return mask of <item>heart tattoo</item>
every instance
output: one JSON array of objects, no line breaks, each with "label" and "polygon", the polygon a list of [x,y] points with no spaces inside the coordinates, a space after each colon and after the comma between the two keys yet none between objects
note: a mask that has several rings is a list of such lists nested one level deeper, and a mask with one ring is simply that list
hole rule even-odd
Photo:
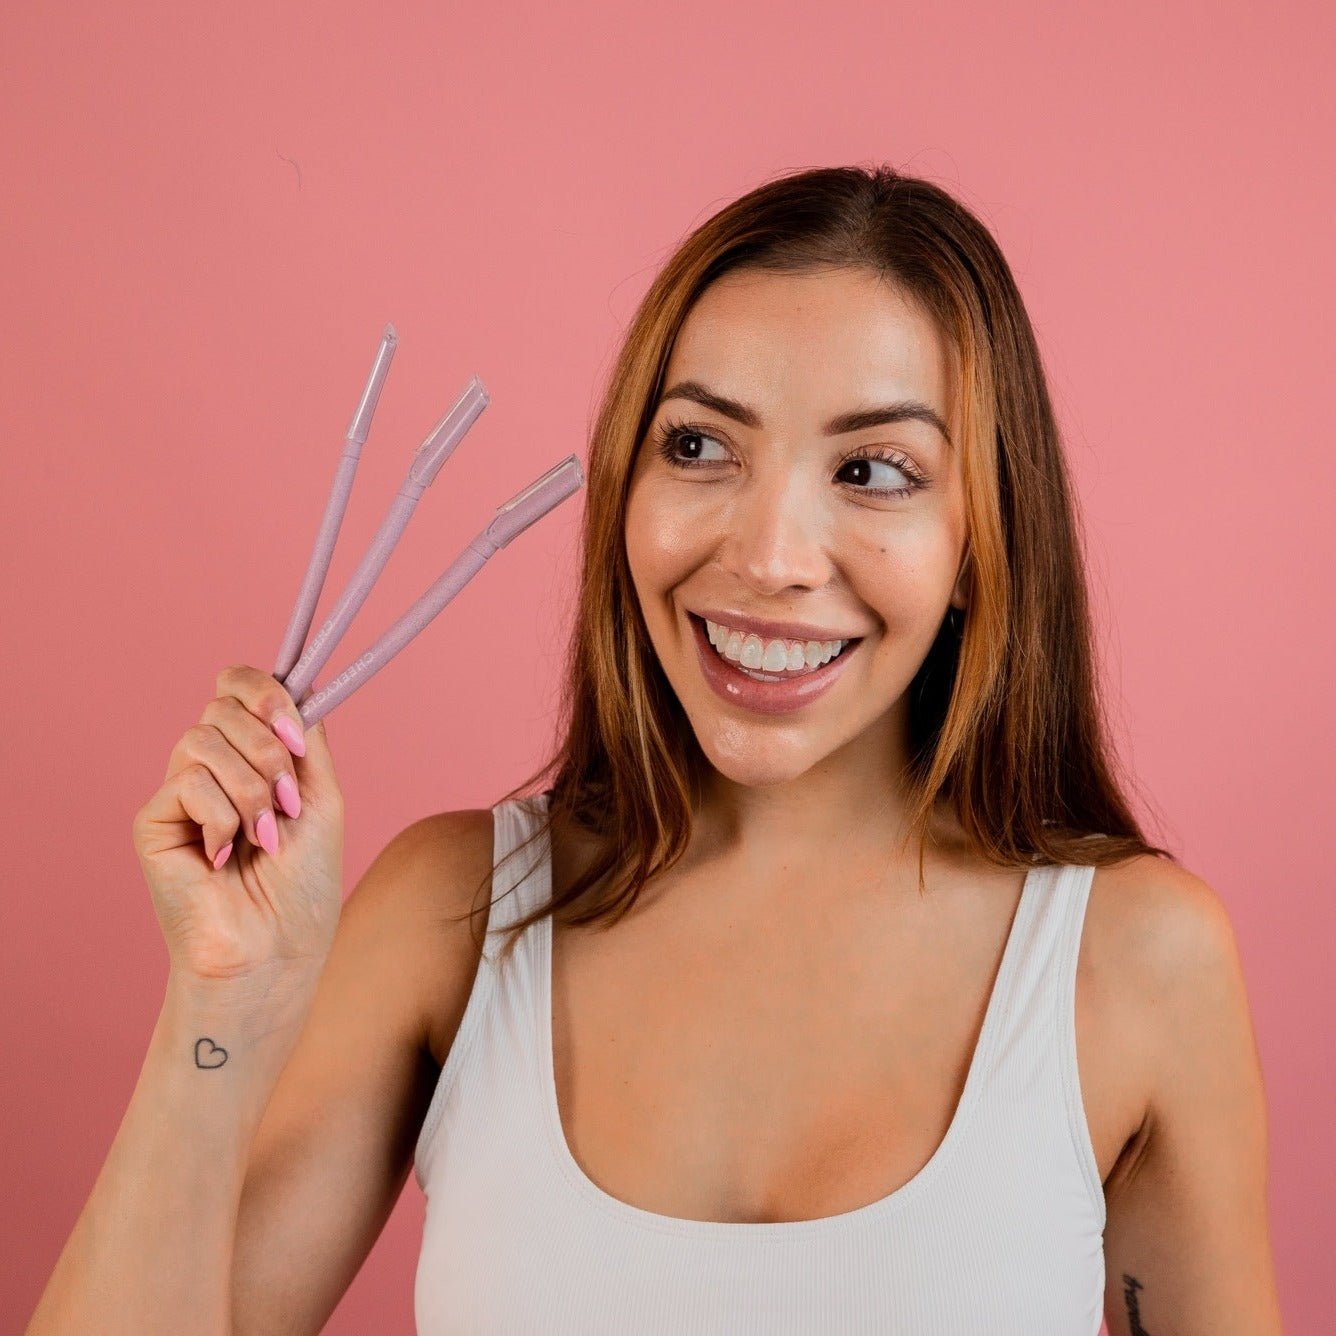
[{"label": "heart tattoo", "polygon": [[214,1044],[211,1039],[206,1037],[198,1039],[195,1046],[195,1060],[197,1067],[204,1069],[210,1069],[222,1066],[227,1060],[228,1054],[226,1049]]}]

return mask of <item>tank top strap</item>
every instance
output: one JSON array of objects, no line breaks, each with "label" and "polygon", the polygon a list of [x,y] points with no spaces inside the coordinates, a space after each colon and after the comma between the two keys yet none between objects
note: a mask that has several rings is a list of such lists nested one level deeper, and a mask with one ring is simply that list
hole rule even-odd
[{"label": "tank top strap", "polygon": [[[493,829],[491,898],[478,966],[468,1000],[442,1067],[414,1152],[414,1169],[419,1185],[426,1185],[440,1156],[451,1156],[449,1138],[439,1138],[437,1129],[446,1123],[458,1127],[469,1119],[465,1111],[498,1067],[505,1072],[501,1083],[507,1113],[517,1117],[536,1100],[539,1032],[536,1025],[541,961],[534,925],[522,934],[507,958],[500,957],[511,926],[546,897],[550,880],[547,839],[537,837],[522,849],[525,840],[540,830],[546,813],[547,794],[501,800],[491,808]],[[494,1114],[486,1130],[490,1136],[501,1123]],[[502,1175],[515,1172],[514,1163],[507,1160]]]},{"label": "tank top strap", "polygon": [[1009,954],[1014,956],[994,1047],[997,1066],[1051,1047],[1054,1023],[1074,997],[1074,976],[1081,927],[1094,869],[1078,865],[1036,865],[1028,874],[1026,890],[1015,920]]},{"label": "tank top strap", "polygon": [[999,1016],[986,1083],[995,1121],[1000,1125],[1015,1111],[1025,1111],[1031,1137],[1042,1138],[1047,1130],[1064,1161],[1074,1166],[1078,1181],[1083,1182],[1102,1228],[1104,1217],[1104,1196],[1080,1091],[1075,1028],[1075,984],[1082,930],[1095,870],[1094,865],[1066,864],[1033,866],[1024,898],[1030,902],[1017,916],[1014,969]]},{"label": "tank top strap", "polygon": [[549,893],[551,870],[549,837],[537,835],[547,817],[549,792],[545,791],[534,795],[523,795],[498,802],[492,809],[494,828],[492,904],[490,908],[484,954],[494,964],[505,941],[505,930],[543,901]]}]

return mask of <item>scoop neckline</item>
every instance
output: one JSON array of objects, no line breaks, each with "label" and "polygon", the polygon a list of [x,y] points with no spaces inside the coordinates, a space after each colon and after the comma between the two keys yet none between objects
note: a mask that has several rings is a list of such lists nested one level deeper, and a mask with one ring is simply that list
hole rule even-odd
[{"label": "scoop neckline", "polygon": [[[574,1156],[564,1133],[556,1088],[553,1035],[553,947],[552,914],[545,915],[539,922],[536,1003],[540,1064],[542,1119],[557,1168],[576,1193],[596,1208],[632,1225],[670,1234],[733,1239],[796,1237],[835,1232],[873,1221],[904,1208],[940,1176],[963,1137],[987,1073],[1018,964],[1024,930],[1033,911],[1045,865],[1036,864],[1027,869],[961,1093],[945,1134],[926,1162],[907,1182],[868,1204],[831,1215],[792,1221],[721,1221],[672,1216],[642,1208],[611,1195],[590,1178]],[[552,870],[551,831],[545,828],[540,852],[541,882],[536,889],[539,904],[550,897]],[[544,810],[549,796],[541,794]]]}]

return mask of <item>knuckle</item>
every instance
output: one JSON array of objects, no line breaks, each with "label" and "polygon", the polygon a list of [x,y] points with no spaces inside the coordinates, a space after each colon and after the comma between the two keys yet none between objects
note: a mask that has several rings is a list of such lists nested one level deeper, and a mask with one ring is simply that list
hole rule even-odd
[{"label": "knuckle", "polygon": [[293,710],[296,706],[290,695],[281,684],[271,676],[266,686],[259,691],[256,700],[255,711],[267,727],[275,715]]},{"label": "knuckle", "polygon": [[215,750],[221,735],[220,731],[214,724],[201,721],[187,729],[182,741],[188,753],[196,754]]},{"label": "knuckle", "polygon": [[239,724],[250,720],[251,716],[237,696],[229,695],[218,697],[208,703],[201,717],[201,723],[210,725],[221,735],[226,738],[225,726],[230,725],[234,731]]},{"label": "knuckle", "polygon": [[245,782],[242,792],[243,800],[247,809],[254,813],[258,813],[266,808],[271,808],[273,804],[269,783],[261,776],[253,775]]},{"label": "knuckle", "polygon": [[268,727],[274,715],[294,708],[292,697],[272,674],[248,665],[238,664],[225,669],[217,678],[217,693],[224,705],[229,700],[240,703],[241,707],[257,717]]},{"label": "knuckle", "polygon": [[200,724],[211,723],[226,715],[230,706],[236,704],[235,698],[224,695],[218,695],[207,703],[201,713]]},{"label": "knuckle", "polygon": [[257,745],[258,758],[261,768],[275,782],[283,772],[291,772],[289,750],[275,737],[270,735]]},{"label": "knuckle", "polygon": [[213,776],[207,766],[197,761],[189,764],[180,770],[176,777],[176,782],[182,789],[197,790],[208,789],[213,783]]}]

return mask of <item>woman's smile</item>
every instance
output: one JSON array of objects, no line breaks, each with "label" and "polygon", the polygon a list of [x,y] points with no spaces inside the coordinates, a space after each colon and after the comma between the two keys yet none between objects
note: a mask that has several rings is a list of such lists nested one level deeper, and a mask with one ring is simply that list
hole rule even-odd
[{"label": "woman's smile", "polygon": [[714,693],[728,703],[760,713],[777,714],[799,709],[822,696],[833,687],[863,643],[862,638],[843,642],[840,651],[814,667],[774,672],[749,668],[724,656],[710,641],[705,620],[691,613],[685,613],[702,674]]}]

